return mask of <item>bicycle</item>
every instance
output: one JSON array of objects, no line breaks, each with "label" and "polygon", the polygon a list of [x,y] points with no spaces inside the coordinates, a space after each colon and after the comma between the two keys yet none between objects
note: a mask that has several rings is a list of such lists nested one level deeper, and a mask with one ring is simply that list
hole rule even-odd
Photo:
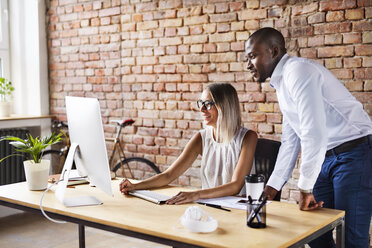
[{"label": "bicycle", "polygon": [[[57,162],[58,165],[56,171],[52,165],[52,174],[57,174],[61,173],[62,169],[63,169],[64,163],[67,157],[70,146],[70,139],[68,133],[68,125],[65,123],[61,121],[55,120],[53,120],[52,127],[52,131],[56,132],[60,132],[62,133],[64,137],[63,141],[63,145],[61,148],[57,149],[53,148],[49,150],[45,150],[43,154],[44,155],[50,155],[52,163]],[[54,146],[60,146],[60,144],[58,144]]]},{"label": "bicycle", "polygon": [[[126,167],[130,174],[130,178],[134,178],[131,168],[139,167],[143,167],[142,165],[149,167],[157,174],[161,173],[158,167],[151,161],[145,158],[141,157],[125,157],[123,146],[122,142],[120,140],[120,136],[122,129],[133,124],[135,121],[132,119],[122,121],[116,120],[110,121],[117,124],[117,129],[116,136],[112,138],[105,138],[105,140],[110,142],[114,142],[114,146],[109,159],[109,164],[112,172],[117,173],[121,169],[121,173],[123,177],[126,177],[125,168]],[[61,121],[54,121],[52,125],[52,129],[57,129],[64,134],[65,138],[65,145],[59,149],[51,149],[44,152],[44,155],[50,154],[53,158],[52,161],[58,161],[58,168],[56,174],[61,173],[70,147],[70,140],[67,132],[63,131],[62,129],[67,129],[68,125]],[[119,152],[119,161],[113,167],[112,165],[117,152]]]},{"label": "bicycle", "polygon": [[161,173],[159,169],[154,163],[147,159],[142,157],[125,157],[120,139],[120,136],[122,129],[133,124],[135,121],[132,119],[128,119],[123,121],[114,120],[110,121],[113,122],[117,124],[117,129],[116,136],[113,138],[106,138],[106,141],[109,141],[114,142],[114,147],[111,154],[109,161],[110,166],[111,165],[115,156],[116,151],[118,150],[119,152],[120,161],[112,168],[112,170],[115,174],[122,166],[122,176],[125,177],[125,164],[131,176],[131,178],[135,178],[134,177],[131,171],[131,167],[135,167],[135,166],[139,167],[143,164],[149,167],[157,174]]}]

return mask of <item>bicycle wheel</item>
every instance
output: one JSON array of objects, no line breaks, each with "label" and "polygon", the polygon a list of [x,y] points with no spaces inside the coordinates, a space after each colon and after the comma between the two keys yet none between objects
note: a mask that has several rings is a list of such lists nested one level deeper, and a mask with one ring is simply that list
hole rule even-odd
[{"label": "bicycle wheel", "polygon": [[51,150],[47,150],[43,152],[43,156],[48,156],[47,158],[51,160],[51,172],[52,174],[56,174],[61,173],[62,168],[65,160],[64,152],[60,150],[56,150],[52,149]]},{"label": "bicycle wheel", "polygon": [[133,173],[134,179],[142,179],[150,177],[154,175],[154,174],[158,174],[161,173],[159,169],[154,163],[147,159],[142,157],[129,157],[131,158],[126,158],[119,162],[113,167],[112,171],[116,173],[117,171],[119,174],[121,169],[121,174],[124,176],[128,175],[128,167]]}]

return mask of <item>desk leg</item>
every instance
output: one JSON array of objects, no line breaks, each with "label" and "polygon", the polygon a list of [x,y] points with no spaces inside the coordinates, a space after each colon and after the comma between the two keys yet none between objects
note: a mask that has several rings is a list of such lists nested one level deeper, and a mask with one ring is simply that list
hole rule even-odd
[{"label": "desk leg", "polygon": [[78,229],[79,233],[79,248],[85,248],[85,226],[81,224],[79,224],[78,227],[79,231]]},{"label": "desk leg", "polygon": [[345,240],[345,227],[344,218],[343,218],[340,224],[336,226],[336,247],[339,248],[344,248]]}]

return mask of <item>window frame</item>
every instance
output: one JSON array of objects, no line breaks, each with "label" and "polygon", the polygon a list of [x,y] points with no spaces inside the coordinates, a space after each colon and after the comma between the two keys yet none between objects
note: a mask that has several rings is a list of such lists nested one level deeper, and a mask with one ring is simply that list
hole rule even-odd
[{"label": "window frame", "polygon": [[10,66],[9,45],[9,18],[8,1],[6,0],[0,0],[0,54],[0,58],[1,62],[0,69],[1,69],[0,73],[0,77],[10,78]]}]

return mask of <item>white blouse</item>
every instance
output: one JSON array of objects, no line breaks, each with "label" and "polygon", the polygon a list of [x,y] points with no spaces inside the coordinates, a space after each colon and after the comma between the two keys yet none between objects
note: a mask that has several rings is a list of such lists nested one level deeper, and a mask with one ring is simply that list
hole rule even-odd
[{"label": "white blouse", "polygon": [[[202,189],[212,188],[231,182],[234,170],[237,164],[240,154],[243,140],[248,129],[241,127],[240,128],[232,139],[229,144],[225,144],[216,142],[213,137],[213,128],[208,127],[200,131],[202,139],[202,152],[201,171],[201,175]],[[245,187],[244,185],[239,194],[240,195],[245,194]]]}]

